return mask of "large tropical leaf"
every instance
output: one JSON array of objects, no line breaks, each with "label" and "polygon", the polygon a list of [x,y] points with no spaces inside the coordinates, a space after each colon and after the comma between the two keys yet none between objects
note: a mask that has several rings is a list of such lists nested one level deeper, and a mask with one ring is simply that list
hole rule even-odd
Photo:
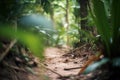
[{"label": "large tropical leaf", "polygon": [[99,0],[93,0],[93,8],[95,9],[93,9],[95,16],[95,18],[94,18],[96,22],[95,23],[98,31],[101,36],[106,48],[108,55],[110,54],[109,50],[110,52],[110,37],[111,39],[110,27],[106,13],[103,1]]},{"label": "large tropical leaf", "polygon": [[[111,46],[111,48],[114,54],[115,54],[115,56],[118,56],[119,55],[120,56],[120,9],[119,9],[120,0],[114,0],[112,1],[112,10],[111,10],[111,22],[112,22],[112,27],[113,27],[113,45]],[[115,51],[116,53],[114,53]],[[116,54],[116,53],[118,53]]]}]

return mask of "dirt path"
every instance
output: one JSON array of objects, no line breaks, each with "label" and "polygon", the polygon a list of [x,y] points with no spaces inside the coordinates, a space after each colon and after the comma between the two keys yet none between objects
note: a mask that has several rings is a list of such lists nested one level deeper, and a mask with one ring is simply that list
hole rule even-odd
[{"label": "dirt path", "polygon": [[[69,48],[61,48],[53,47],[49,47],[47,48],[46,48],[44,53],[45,57],[45,59],[42,63],[42,61],[36,57],[32,55],[30,56],[29,54],[30,59],[27,63],[26,65],[22,59],[24,58],[22,58],[17,55],[13,57],[13,58],[9,60],[9,59],[11,55],[8,56],[0,65],[0,69],[2,73],[0,73],[0,80],[92,80],[94,79],[86,79],[89,78],[89,75],[77,75],[80,69],[88,59],[86,59],[86,57],[88,58],[88,54],[92,53],[91,52],[83,49],[81,51],[81,46],[80,48],[72,49],[71,52]],[[75,69],[71,69],[69,68],[75,68],[78,67],[80,68]],[[59,77],[61,77],[62,75],[62,78],[58,78]],[[70,52],[68,55],[69,50]],[[69,69],[71,70],[65,70],[68,69]],[[67,75],[67,78],[65,78],[66,77]],[[16,61],[18,62],[15,62]],[[64,79],[63,78],[64,77]]]},{"label": "dirt path", "polygon": [[[49,47],[47,48],[46,48],[44,53],[45,57],[45,59],[44,63],[42,63],[43,66],[41,68],[41,64],[39,61],[38,63],[38,67],[37,67],[33,69],[34,71],[32,72],[36,72],[34,73],[38,75],[34,76],[36,75],[28,75],[28,79],[29,78],[28,80],[90,80],[92,79],[86,79],[91,75],[79,75],[79,76],[77,75],[80,69],[80,68],[75,69],[71,69],[70,68],[82,67],[86,61],[85,58],[86,57],[77,57],[73,58],[69,56],[62,56],[65,55],[68,53],[69,49],[67,48],[59,48],[53,47]],[[66,77],[67,75],[67,78],[59,78],[60,76],[64,77],[64,76]],[[65,70],[65,69],[69,69],[71,70]]]},{"label": "dirt path", "polygon": [[[46,59],[45,64],[46,62],[46,67],[58,73],[63,76],[74,75],[78,73],[79,69],[65,70],[63,69],[67,68],[80,67],[82,64],[82,62],[79,62],[82,60],[80,58],[70,59],[69,57],[65,57],[62,55],[66,54],[66,49],[65,48],[59,49],[60,48],[55,48],[49,47],[51,48],[47,48],[45,51],[45,55]],[[47,74],[51,79],[52,80],[60,80],[56,78],[60,76],[54,73],[49,70],[46,72]]]}]

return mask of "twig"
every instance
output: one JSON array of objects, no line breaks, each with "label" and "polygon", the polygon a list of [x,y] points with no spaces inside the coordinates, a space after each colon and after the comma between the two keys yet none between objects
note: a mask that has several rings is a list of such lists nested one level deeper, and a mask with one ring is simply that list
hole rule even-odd
[{"label": "twig", "polygon": [[45,65],[44,67],[44,64],[40,63],[41,66],[46,69],[56,74],[60,77],[64,77],[62,75],[54,71],[49,68],[48,69]]},{"label": "twig", "polygon": [[64,70],[68,70],[79,69],[84,67],[74,67],[72,68],[64,68]]},{"label": "twig", "polygon": [[26,72],[24,69],[11,65],[4,61],[3,60],[3,64],[7,66],[16,70],[17,70],[21,71]]},{"label": "twig", "polygon": [[18,75],[16,71],[14,70],[13,69],[14,75],[10,75],[12,76],[14,80],[18,80]]},{"label": "twig", "polygon": [[10,44],[6,50],[1,54],[0,59],[0,63],[8,53],[10,50],[14,45],[17,41],[15,38],[14,40],[12,40]]},{"label": "twig", "polygon": [[72,50],[72,52],[73,52],[82,48],[86,46],[88,44],[85,44],[81,46]]}]

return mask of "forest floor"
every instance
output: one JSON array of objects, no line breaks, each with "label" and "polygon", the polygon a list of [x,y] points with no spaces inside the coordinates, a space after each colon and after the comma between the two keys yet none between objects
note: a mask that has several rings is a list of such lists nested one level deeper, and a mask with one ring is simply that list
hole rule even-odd
[{"label": "forest floor", "polygon": [[91,57],[93,55],[92,51],[84,48],[84,46],[81,47],[73,49],[71,49],[67,47],[66,48],[64,47],[60,48],[54,47],[50,47],[45,49],[45,64],[48,69],[45,74],[49,77],[50,80],[85,80],[89,79],[90,80],[90,77],[95,74],[91,73],[87,75],[78,75],[79,72],[82,67],[82,65],[83,67],[88,60],[90,56]]},{"label": "forest floor", "polygon": [[[93,52],[86,47],[85,49],[83,45],[83,47],[75,48],[76,49],[71,49],[67,47],[50,47],[46,48],[44,53],[45,57],[45,58],[44,62],[42,62],[37,58],[32,56],[32,60],[26,63],[29,63],[29,66],[25,64],[19,56],[13,56],[16,58],[10,58],[11,55],[7,55],[9,56],[0,64],[0,72],[1,70],[0,76],[0,80],[94,80],[89,78],[95,74],[91,73],[86,75],[77,75],[83,65],[87,62],[89,58],[92,54],[92,53]],[[16,64],[17,61],[17,66]],[[12,60],[9,60],[10,59]]]}]

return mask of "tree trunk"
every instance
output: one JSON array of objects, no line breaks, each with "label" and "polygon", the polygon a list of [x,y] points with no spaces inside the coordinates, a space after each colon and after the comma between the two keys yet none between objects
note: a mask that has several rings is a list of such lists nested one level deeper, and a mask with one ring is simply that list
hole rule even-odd
[{"label": "tree trunk", "polygon": [[51,6],[50,10],[51,8],[50,13],[50,17],[53,22],[54,22],[54,8],[52,4],[53,3],[49,3],[51,4],[50,8]]},{"label": "tree trunk", "polygon": [[[66,0],[66,32],[68,33],[69,27],[69,0]],[[69,45],[69,36],[67,33],[67,45]]]},{"label": "tree trunk", "polygon": [[86,30],[88,30],[87,21],[87,19],[84,19],[87,17],[88,13],[87,6],[88,0],[79,0],[80,8],[80,16],[82,20],[80,21],[81,27],[81,29]]}]

